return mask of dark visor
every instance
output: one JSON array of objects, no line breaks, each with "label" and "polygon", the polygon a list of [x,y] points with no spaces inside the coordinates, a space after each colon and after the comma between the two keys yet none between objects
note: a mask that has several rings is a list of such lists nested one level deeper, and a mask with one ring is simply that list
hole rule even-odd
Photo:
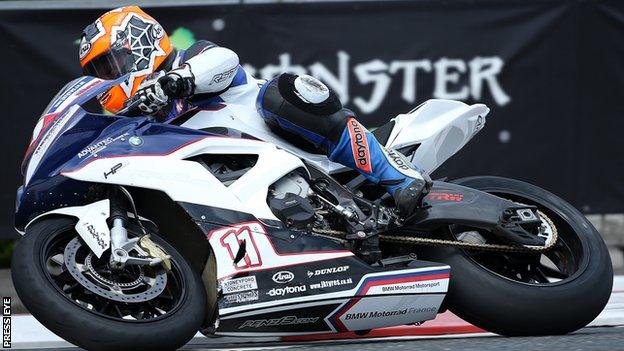
[{"label": "dark visor", "polygon": [[[113,45],[109,51],[93,59],[87,63],[83,69],[84,74],[108,80],[116,79],[131,71],[134,67],[134,61],[131,49],[125,42],[118,42]],[[125,40],[120,37],[121,41],[126,41]]]}]

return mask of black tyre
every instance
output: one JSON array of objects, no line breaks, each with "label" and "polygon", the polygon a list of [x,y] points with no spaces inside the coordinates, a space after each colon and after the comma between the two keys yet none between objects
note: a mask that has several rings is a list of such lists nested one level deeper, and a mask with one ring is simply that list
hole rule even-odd
[{"label": "black tyre", "polygon": [[[598,232],[582,214],[562,199],[536,186],[520,181],[498,177],[483,176],[458,179],[452,182],[526,204],[535,205],[554,223],[558,233],[556,245],[543,255],[537,254],[509,254],[450,248],[426,248],[422,254],[427,259],[447,263],[452,267],[449,291],[446,302],[450,310],[465,320],[488,331],[509,336],[546,335],[566,334],[586,326],[602,311],[612,293],[613,273],[610,257],[605,244]],[[447,235],[454,235],[451,226]]]},{"label": "black tyre", "polygon": [[[166,271],[161,267],[139,268],[132,266],[122,272],[109,270],[85,247],[81,247],[74,228],[76,220],[64,217],[51,217],[30,225],[25,235],[18,243],[12,258],[12,278],[19,296],[29,311],[46,327],[64,339],[87,350],[175,350],[190,340],[200,327],[206,311],[206,299],[201,279],[175,248],[153,234],[150,238],[172,258],[172,270]],[[68,272],[65,259],[60,256],[72,242],[78,248],[74,256],[87,260],[93,275],[102,281],[125,281],[124,291],[129,295],[138,291],[147,290],[142,296],[150,293],[158,296],[140,303],[112,301],[93,293],[75,280]],[[163,290],[157,294],[149,289],[153,273],[158,277],[167,276],[166,282],[158,288]],[[138,273],[139,281],[131,276]]]}]

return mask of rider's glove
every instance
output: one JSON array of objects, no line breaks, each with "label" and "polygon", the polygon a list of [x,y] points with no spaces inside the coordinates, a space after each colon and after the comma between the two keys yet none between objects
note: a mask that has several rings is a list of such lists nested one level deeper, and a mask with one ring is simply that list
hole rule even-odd
[{"label": "rider's glove", "polygon": [[169,100],[169,96],[163,91],[162,86],[159,80],[165,76],[164,72],[160,71],[151,74],[146,77],[140,85],[135,95],[135,97],[141,100],[139,108],[143,113],[150,114],[154,114],[160,110],[160,109],[168,104]]},{"label": "rider's glove", "polygon": [[195,87],[194,78],[189,65],[185,64],[167,73],[160,71],[148,75],[140,85],[135,95],[135,99],[140,99],[139,109],[144,113],[152,115],[156,113],[173,99],[184,98],[193,95]]},{"label": "rider's glove", "polygon": [[158,81],[165,92],[171,99],[185,98],[193,95],[195,89],[194,76],[188,64],[183,64],[183,65],[169,72],[158,79]]}]

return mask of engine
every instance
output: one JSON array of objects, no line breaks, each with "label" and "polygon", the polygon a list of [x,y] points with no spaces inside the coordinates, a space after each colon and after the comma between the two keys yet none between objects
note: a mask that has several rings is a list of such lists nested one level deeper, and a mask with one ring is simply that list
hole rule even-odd
[{"label": "engine", "polygon": [[312,202],[308,197],[310,189],[309,183],[300,174],[293,172],[278,181],[271,186],[269,194],[268,203],[273,213],[278,218],[288,226],[297,229],[302,229],[307,227],[314,223],[316,219],[315,208]]}]

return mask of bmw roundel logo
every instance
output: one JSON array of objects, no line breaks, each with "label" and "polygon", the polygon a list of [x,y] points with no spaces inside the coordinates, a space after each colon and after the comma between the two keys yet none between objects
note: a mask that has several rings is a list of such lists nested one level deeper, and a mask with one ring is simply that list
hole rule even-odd
[{"label": "bmw roundel logo", "polygon": [[139,146],[143,144],[143,140],[139,137],[135,136],[133,136],[128,139],[129,143],[134,146]]},{"label": "bmw roundel logo", "polygon": [[279,271],[272,276],[272,280],[277,283],[283,284],[291,281],[294,279],[294,275],[292,272],[288,271]]}]

